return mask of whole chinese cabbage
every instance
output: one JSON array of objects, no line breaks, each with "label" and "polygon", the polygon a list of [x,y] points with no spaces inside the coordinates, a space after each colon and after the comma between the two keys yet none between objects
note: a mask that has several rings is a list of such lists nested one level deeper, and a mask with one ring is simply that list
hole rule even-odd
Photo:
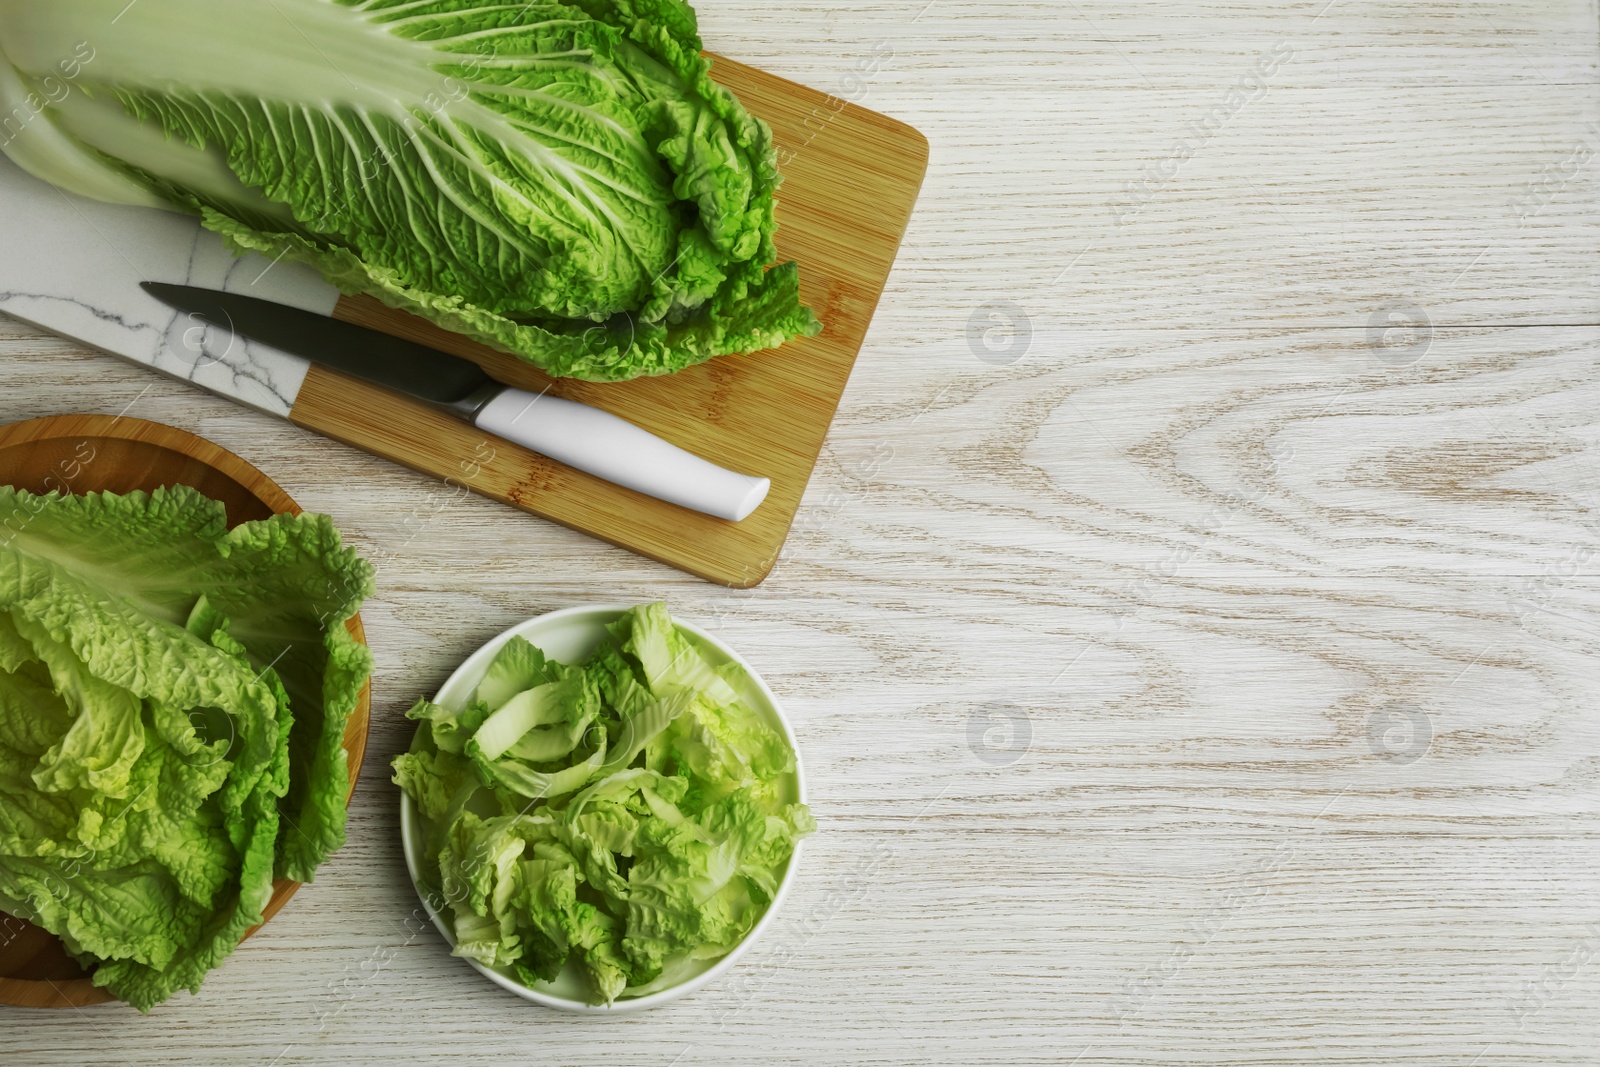
[{"label": "whole chinese cabbage", "polygon": [[661,603],[634,608],[611,626],[609,644],[583,667],[554,662],[520,636],[504,644],[467,706],[452,709],[422,700],[408,714],[421,721],[411,750],[395,760],[395,780],[412,798],[426,831],[424,888],[450,915],[458,954],[516,976],[526,984],[553,981],[571,964],[586,977],[592,1000],[603,1003],[670,985],[684,965],[722,957],[742,940],[771,905],[798,840],[816,827],[808,808],[791,796],[797,758],[785,739],[762,722],[749,703],[749,678],[739,666],[714,662],[692,636],[677,628]]},{"label": "whole chinese cabbage", "polygon": [[345,293],[366,294],[513,353],[556,375],[609,381],[670,372],[719,355],[767,348],[819,328],[799,299],[796,265],[773,267],[777,168],[769,130],[709,77],[693,11],[683,0],[582,0],[510,4],[481,0],[0,0],[0,145],[19,165],[65,189],[102,200],[191,210],[239,251],[308,262]]},{"label": "whole chinese cabbage", "polygon": [[349,774],[341,739],[372,662],[343,625],[371,589],[371,569],[347,549],[326,516],[281,516],[228,529],[223,506],[188,488],[122,495],[38,496],[0,486],[0,911],[30,920],[57,935],[100,985],[143,1010],[201,982],[261,919],[276,875],[304,881],[342,843]]}]

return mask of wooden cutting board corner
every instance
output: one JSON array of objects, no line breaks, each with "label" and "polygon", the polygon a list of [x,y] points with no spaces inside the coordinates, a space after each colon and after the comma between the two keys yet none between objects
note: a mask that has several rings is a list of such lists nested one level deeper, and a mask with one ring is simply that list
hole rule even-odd
[{"label": "wooden cutting board corner", "polygon": [[511,357],[366,298],[343,298],[334,316],[473,359],[504,383],[551,393],[607,409],[721,465],[773,480],[768,501],[741,524],[714,519],[638,494],[568,468],[398,396],[314,366],[289,416],[294,423],[725,586],[749,589],[767,578],[781,552],[903,238],[926,171],[930,147],[921,133],[901,122],[731,60],[717,58],[713,75],[772,127],[785,178],[779,194],[778,257],[800,264],[802,296],[824,321],[823,333],[769,351],[719,359],[670,376],[609,385],[552,379]]}]

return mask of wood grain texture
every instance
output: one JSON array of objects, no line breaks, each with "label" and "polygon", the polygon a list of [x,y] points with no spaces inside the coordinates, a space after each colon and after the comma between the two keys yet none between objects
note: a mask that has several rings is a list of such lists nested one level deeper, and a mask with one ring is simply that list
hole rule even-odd
[{"label": "wood grain texture", "polygon": [[712,361],[670,376],[609,385],[552,379],[523,362],[366,298],[341,300],[335,316],[473,359],[501,382],[602,407],[722,466],[772,479],[768,500],[739,524],[715,519],[625,489],[484,433],[414,401],[314,366],[290,416],[297,424],[727,586],[747,589],[765,579],[783,546],[895,258],[926,170],[929,146],[921,135],[901,122],[733,61],[720,60],[714,75],[772,128],[784,176],[779,208],[778,255],[801,263],[801,296],[824,322],[824,332],[774,350]]},{"label": "wood grain texture", "polygon": [[[1518,0],[1325,3],[910,0],[770,5],[701,0],[710,46],[912,124],[933,143],[927,185],[785,551],[760,588],[728,591],[0,320],[0,412],[9,417],[93,408],[179,423],[239,451],[338,522],[378,565],[379,594],[364,610],[378,663],[371,754],[352,806],[351,841],[318,882],[210,979],[204,992],[141,1020],[115,1005],[80,1013],[0,1012],[5,1063],[424,1067],[443,1061],[663,1067],[727,1064],[1147,1067],[1595,1067],[1600,1050],[1600,528],[1600,185],[1596,162],[1560,169],[1600,115],[1600,14],[1593,0]],[[821,827],[778,927],[725,981],[660,1012],[591,1022],[540,1011],[488,987],[420,922],[401,858],[387,761],[411,740],[403,710],[499,629],[551,607],[659,597],[724,638],[759,668],[795,722]],[[1282,38],[1297,54],[1128,226],[1110,220],[1111,200]],[[1012,363],[982,343],[1005,303],[1022,309],[1032,338]],[[1389,303],[1428,315],[1416,331],[1370,319]]]},{"label": "wood grain texture", "polygon": [[[35,493],[150,492],[160,487],[189,486],[224,504],[230,526],[282,513],[301,514],[301,509],[276,483],[236,455],[189,432],[125,415],[57,415],[0,425],[0,482]],[[55,936],[15,917],[0,913],[0,1004],[36,1008],[81,1008],[115,999],[92,982]],[[359,768],[365,754],[370,718],[371,685],[364,687],[345,729],[344,746],[350,767]],[[279,878],[263,911],[263,923],[244,933],[250,937],[286,905],[302,883]],[[365,634],[359,614],[346,622],[353,638],[364,643]]]}]

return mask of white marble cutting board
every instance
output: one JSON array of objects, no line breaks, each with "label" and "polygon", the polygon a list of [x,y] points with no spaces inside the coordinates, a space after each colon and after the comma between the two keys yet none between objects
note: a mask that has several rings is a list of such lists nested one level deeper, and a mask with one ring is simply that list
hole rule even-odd
[{"label": "white marble cutting board", "polygon": [[149,280],[227,289],[330,315],[339,293],[307,266],[257,257],[236,258],[192,217],[150,209],[110,205],[66,194],[28,174],[0,154],[0,311],[269,413],[286,418],[294,403],[309,365],[304,360],[265,346],[206,330],[138,289],[138,282]]}]

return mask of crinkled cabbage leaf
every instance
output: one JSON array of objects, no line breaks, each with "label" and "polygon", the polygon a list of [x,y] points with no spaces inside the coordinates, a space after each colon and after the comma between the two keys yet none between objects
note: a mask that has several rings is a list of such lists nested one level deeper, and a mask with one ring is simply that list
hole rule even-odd
[{"label": "crinkled cabbage leaf", "polygon": [[448,909],[457,953],[532,983],[553,981],[568,966],[580,968],[597,1003],[646,992],[682,961],[717,959],[739,944],[771,904],[798,840],[816,828],[808,808],[794,799],[795,752],[750,706],[747,675],[737,665],[714,662],[701,645],[674,624],[662,604],[634,608],[610,627],[607,644],[583,667],[555,663],[519,636],[504,644],[468,703],[459,710],[420,700],[409,714],[420,723],[411,750],[395,759],[395,781],[410,795],[424,823],[427,888]]},{"label": "crinkled cabbage leaf", "polygon": [[709,76],[693,11],[683,0],[582,0],[507,4],[482,0],[140,0],[0,0],[0,114],[43,115],[0,138],[0,148],[33,174],[88,197],[192,211],[236,250],[309,263],[347,294],[365,294],[525,358],[551,374],[606,381],[669,373],[719,355],[769,348],[821,328],[800,300],[796,264],[773,266],[777,168],[770,130]]},{"label": "crinkled cabbage leaf", "polygon": [[346,547],[326,516],[278,516],[228,529],[223,505],[185,487],[119,495],[40,496],[0,487],[0,908],[55,933],[102,986],[143,1010],[201,982],[260,920],[276,876],[307,880],[342,842],[349,773],[341,741],[370,669],[370,656],[344,626],[371,590],[371,569]]}]

